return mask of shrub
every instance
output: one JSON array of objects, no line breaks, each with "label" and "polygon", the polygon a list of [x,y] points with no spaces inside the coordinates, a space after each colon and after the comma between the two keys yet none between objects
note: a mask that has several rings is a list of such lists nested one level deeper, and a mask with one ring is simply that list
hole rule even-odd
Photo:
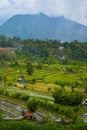
[{"label": "shrub", "polygon": [[7,96],[9,96],[9,91],[8,90],[4,90],[3,94]]},{"label": "shrub", "polygon": [[35,112],[37,109],[37,101],[34,99],[32,99],[28,101],[27,105],[28,109],[32,112]]},{"label": "shrub", "polygon": [[20,97],[20,99],[25,100],[29,100],[29,95],[25,94],[21,94]]},{"label": "shrub", "polygon": [[0,94],[3,94],[4,93],[4,89],[2,88],[0,88]]},{"label": "shrub", "polygon": [[53,98],[55,99],[55,102],[60,104],[74,106],[79,105],[83,100],[84,96],[80,93],[76,92],[65,92],[63,89],[59,88],[60,89],[56,89],[53,94]]},{"label": "shrub", "polygon": [[21,93],[20,92],[16,92],[15,94],[15,98],[18,98],[19,99],[21,95]]}]

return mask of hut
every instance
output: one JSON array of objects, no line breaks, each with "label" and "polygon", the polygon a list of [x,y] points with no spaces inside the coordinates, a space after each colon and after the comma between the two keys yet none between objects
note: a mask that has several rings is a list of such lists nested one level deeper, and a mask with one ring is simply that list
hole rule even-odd
[{"label": "hut", "polygon": [[36,120],[35,115],[34,117],[34,113],[27,111],[26,110],[23,114],[24,119],[29,120]]}]

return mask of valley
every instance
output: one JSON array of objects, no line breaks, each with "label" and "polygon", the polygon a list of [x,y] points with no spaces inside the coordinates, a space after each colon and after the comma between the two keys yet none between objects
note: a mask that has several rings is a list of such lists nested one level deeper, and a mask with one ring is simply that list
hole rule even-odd
[{"label": "valley", "polygon": [[[67,128],[71,130],[71,129],[67,127],[73,126],[77,127],[76,125],[81,123],[83,127],[87,120],[87,106],[86,102],[87,96],[87,43],[79,43],[78,41],[74,41],[71,43],[62,43],[59,41],[46,40],[48,41],[40,40],[22,40],[17,37],[11,39],[2,35],[0,38],[0,59],[1,57],[0,64],[0,119],[3,127],[7,126],[11,123],[15,130],[15,125],[19,126],[22,121],[24,129],[25,126],[30,127],[39,127],[41,123],[43,125],[40,129],[44,127],[49,126],[53,121],[53,127],[63,127],[64,130]],[[33,116],[34,113],[34,118],[30,116],[27,118],[25,114],[26,112]]]}]

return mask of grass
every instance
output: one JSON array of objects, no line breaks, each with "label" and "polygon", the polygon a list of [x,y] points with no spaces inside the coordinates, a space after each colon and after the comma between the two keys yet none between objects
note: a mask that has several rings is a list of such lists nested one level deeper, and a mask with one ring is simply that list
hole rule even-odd
[{"label": "grass", "polygon": [[0,76],[1,74],[3,78],[3,75],[6,75],[6,84],[11,84],[12,87],[14,84],[14,83],[18,82],[19,76],[20,78],[23,74],[26,81],[25,86],[27,91],[29,89],[33,91],[48,92],[53,92],[56,86],[57,87],[58,87],[60,83],[64,83],[65,85],[66,92],[67,91],[71,91],[71,86],[72,86],[74,82],[78,82],[79,84],[79,86],[76,86],[76,91],[84,92],[84,87],[83,89],[81,85],[84,84],[84,78],[86,81],[87,77],[87,66],[83,65],[83,66],[73,65],[61,65],[54,64],[50,65],[46,65],[48,66],[42,65],[44,66],[40,69],[38,69],[34,68],[34,72],[33,75],[27,75],[26,70],[26,68],[21,65],[20,67],[12,67],[8,66],[7,68],[0,68],[0,73],[1,71]]},{"label": "grass", "polygon": [[56,86],[57,88],[57,85],[51,83],[47,83],[47,84],[43,82],[38,82],[32,85],[31,86],[32,90],[34,90],[42,92],[52,92],[53,91]]}]

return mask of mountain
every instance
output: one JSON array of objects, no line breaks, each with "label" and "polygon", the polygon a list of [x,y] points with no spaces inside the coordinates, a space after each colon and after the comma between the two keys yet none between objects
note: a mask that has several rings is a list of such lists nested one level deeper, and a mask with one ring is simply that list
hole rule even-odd
[{"label": "mountain", "polygon": [[87,41],[87,27],[75,22],[65,18],[63,16],[59,17],[51,17],[45,15],[45,14],[39,13],[41,14],[31,15],[28,14],[24,15],[16,15],[7,20],[4,24],[0,26],[0,34],[1,34],[12,37],[14,36],[18,36],[23,39],[27,39],[31,38],[36,39],[54,39],[64,41],[71,41],[75,40],[82,41],[82,42]]}]

